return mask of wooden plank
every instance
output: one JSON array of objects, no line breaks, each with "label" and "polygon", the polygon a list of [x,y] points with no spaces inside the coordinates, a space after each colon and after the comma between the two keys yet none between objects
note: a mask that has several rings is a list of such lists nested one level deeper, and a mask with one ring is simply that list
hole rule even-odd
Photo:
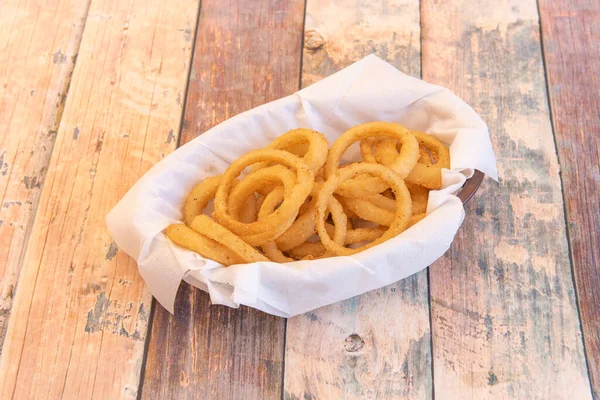
[{"label": "wooden plank", "polygon": [[594,398],[600,399],[600,229],[597,224],[600,219],[600,168],[598,162],[589,162],[600,157],[600,101],[597,96],[600,91],[600,52],[598,46],[600,39],[600,4],[594,1],[582,0],[570,1],[544,0],[539,2],[544,52],[554,127],[562,176],[572,258],[588,367]]},{"label": "wooden plank", "polygon": [[434,391],[437,397],[448,399],[514,398],[523,399],[590,399],[590,393],[568,254],[559,171],[549,115],[542,61],[537,8],[534,0],[497,2],[492,0],[460,1],[439,0],[422,2],[423,46],[423,79],[448,87],[474,107],[488,123],[498,162],[501,184],[487,180],[468,206],[466,219],[449,254],[430,268],[430,282],[433,341]]},{"label": "wooden plank", "polygon": [[170,133],[179,129],[192,45],[190,34],[195,28],[198,5],[197,0],[109,1],[92,0],[68,97],[58,131],[28,249],[24,258],[20,283],[16,293],[0,365],[0,398],[136,398],[151,299],[138,273],[135,261],[118,251],[105,229],[104,216],[143,173],[176,146]]},{"label": "wooden plank", "polygon": [[[393,285],[289,319],[286,334],[285,399],[393,398],[419,399],[432,397],[432,386],[427,280],[427,275],[424,271]],[[419,2],[415,0],[369,1],[346,2],[309,0],[307,4],[302,81],[304,87],[334,72],[373,52],[408,74],[420,76],[420,47]],[[352,27],[340,29],[351,20]]]},{"label": "wooden plank", "polygon": [[[176,304],[176,315],[172,316],[159,306],[156,310],[151,333],[142,398],[213,399],[273,399],[281,397],[285,320],[250,308],[231,309],[223,306],[211,306],[207,293],[185,285],[180,291]],[[240,0],[225,2],[214,0],[203,0],[197,36],[181,141],[187,142],[218,123],[241,112],[292,93],[298,89],[304,9],[304,1]]]},{"label": "wooden plank", "polygon": [[23,255],[26,247],[49,161],[80,41],[88,6],[87,1],[53,0],[42,3],[11,0],[0,5],[0,76],[0,295],[0,352],[3,343],[14,294],[17,284]]}]

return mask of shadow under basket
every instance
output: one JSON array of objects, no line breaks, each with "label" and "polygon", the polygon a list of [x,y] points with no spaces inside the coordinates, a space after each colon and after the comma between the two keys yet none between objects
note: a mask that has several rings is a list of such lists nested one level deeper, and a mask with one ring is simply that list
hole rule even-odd
[{"label": "shadow under basket", "polygon": [[458,194],[458,196],[465,205],[468,202],[478,189],[482,182],[485,175],[484,173],[478,170],[475,170],[474,175],[469,179],[465,183],[461,190]]}]

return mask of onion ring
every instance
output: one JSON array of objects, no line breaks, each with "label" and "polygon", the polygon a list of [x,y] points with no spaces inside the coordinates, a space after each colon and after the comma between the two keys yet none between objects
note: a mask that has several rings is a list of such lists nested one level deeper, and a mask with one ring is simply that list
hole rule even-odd
[{"label": "onion ring", "polygon": [[[184,222],[189,226],[194,217],[203,213],[203,211],[207,206],[211,199],[213,199],[220,184],[223,174],[212,177],[208,177],[196,185],[192,190],[186,199],[183,209],[184,215]],[[256,204],[251,204],[254,202],[249,197],[243,204],[239,211],[245,215],[239,217],[242,222],[253,222],[256,217]],[[239,184],[239,180],[235,179],[232,186],[234,189]],[[238,216],[236,213],[236,220]]]},{"label": "onion ring", "polygon": [[[279,204],[283,201],[284,195],[284,187],[279,186],[266,196],[257,216],[259,221],[266,216],[272,213]],[[282,263],[291,262],[295,260],[285,256],[277,246],[276,241],[269,241],[261,246],[264,252],[271,261]]]},{"label": "onion ring", "polygon": [[414,225],[426,217],[426,214],[423,213],[423,214],[414,215],[411,217],[409,227]]},{"label": "onion ring", "polygon": [[[411,131],[399,124],[384,122],[371,122],[364,124],[358,125],[346,131],[335,141],[330,150],[325,167],[325,175],[327,179],[336,172],[340,167],[340,161],[342,156],[345,152],[354,142],[373,137],[389,137],[397,140],[403,144],[400,155],[388,166],[402,177],[400,178],[405,178],[415,166],[419,156],[418,147],[418,143]],[[379,182],[378,188],[371,188],[369,193],[364,193],[364,188],[367,182],[344,182],[338,189],[337,193],[346,197],[364,197],[364,195],[375,194],[380,193],[386,189],[385,185],[379,180],[371,178],[369,186],[375,185],[373,182]],[[363,193],[360,195],[355,193],[363,188]]]},{"label": "onion ring", "polygon": [[346,244],[353,244],[361,242],[370,242],[380,237],[385,233],[386,229],[385,227],[377,227],[373,228],[359,228],[348,230],[346,237]]},{"label": "onion ring", "polygon": [[340,186],[336,192],[338,195],[349,198],[361,198],[381,193],[389,187],[381,179],[371,176],[359,175],[351,180],[344,182],[344,184]]},{"label": "onion ring", "polygon": [[[381,194],[365,197],[364,199],[375,206],[383,209],[388,211],[395,212],[396,208],[396,203],[394,199],[391,199]],[[412,198],[412,192],[411,195]],[[409,191],[410,193],[410,188]]]},{"label": "onion ring", "polygon": [[364,162],[376,163],[378,162],[375,157],[373,153],[373,147],[381,138],[374,137],[370,137],[360,141],[360,150],[362,158]]},{"label": "onion ring", "polygon": [[[221,224],[234,233],[244,237],[244,240],[253,245],[261,245],[278,237],[281,233],[281,227],[287,223],[291,224],[295,218],[299,208],[311,192],[314,184],[314,174],[301,159],[285,151],[266,149],[259,149],[246,154],[232,163],[223,175],[223,179],[215,195],[215,209],[214,216]],[[294,169],[297,177],[296,184],[290,191],[290,195],[285,197],[280,207],[272,213],[261,220],[250,223],[243,223],[232,218],[228,212],[228,201],[233,180],[248,166],[261,161],[274,161]]]},{"label": "onion ring", "polygon": [[[308,143],[307,149],[302,157],[313,173],[316,173],[319,169],[323,167],[327,159],[329,144],[324,135],[316,131],[299,127],[298,129],[291,130],[273,140],[266,148],[271,149],[287,151],[298,156],[299,145]],[[254,170],[266,167],[270,162],[263,162],[255,165]]]},{"label": "onion ring", "polygon": [[296,259],[304,259],[308,256],[311,256],[315,258],[321,257],[325,252],[325,248],[321,242],[306,242],[288,251],[289,255]]},{"label": "onion ring", "polygon": [[309,239],[316,232],[315,227],[316,209],[315,211],[316,195],[320,189],[322,184],[315,182],[310,195],[312,198],[307,204],[308,198],[299,210],[299,216],[285,232],[275,240],[279,249],[286,251],[303,243]]},{"label": "onion ring", "polygon": [[419,153],[420,155],[418,163],[420,163],[426,165],[433,165],[433,161],[430,152],[426,149],[422,147],[419,148]]},{"label": "onion ring", "polygon": [[235,220],[240,220],[239,215],[243,205],[247,198],[260,188],[268,184],[274,184],[275,187],[283,184],[286,189],[288,195],[290,195],[292,189],[296,182],[296,177],[293,172],[282,165],[275,165],[252,172],[242,179],[231,191],[228,201],[228,207],[229,215]]},{"label": "onion ring", "polygon": [[316,212],[315,205],[316,201],[313,199],[309,205],[309,209],[304,213],[299,215],[297,219],[292,224],[284,233],[275,240],[278,246],[283,252],[298,246],[303,243],[315,233],[315,226]]},{"label": "onion ring", "polygon": [[[385,226],[390,226],[395,217],[395,210],[390,211],[374,204],[366,198],[345,198],[343,201],[346,207],[355,213],[361,219]],[[396,207],[396,201],[390,200],[394,203],[394,207]],[[381,196],[382,198],[386,197]]]},{"label": "onion ring", "polygon": [[256,197],[252,193],[246,200],[243,204],[241,209],[239,213],[239,219],[241,222],[248,223],[256,221],[257,217]]},{"label": "onion ring", "polygon": [[270,260],[260,253],[236,235],[206,215],[198,215],[193,220],[190,227],[195,231],[225,246],[239,257],[246,263],[266,261]]},{"label": "onion ring", "polygon": [[411,195],[413,211],[413,215],[421,214],[426,212],[428,204],[429,190],[422,186],[406,182],[406,185]]},{"label": "onion ring", "polygon": [[214,197],[222,179],[222,175],[217,175],[217,176],[206,178],[195,186],[190,193],[185,201],[183,211],[185,223],[189,226],[194,218],[195,217],[201,214],[208,204],[210,200]]},{"label": "onion ring", "polygon": [[[448,147],[434,137],[423,132],[416,131],[412,131],[421,147],[420,150],[420,160],[424,158],[426,160],[418,162],[406,177],[407,182],[418,184],[430,189],[440,189],[442,185],[441,170],[443,168],[450,169],[450,156]],[[391,167],[398,159],[401,154],[403,145],[395,140],[389,140],[385,139],[378,142],[373,146],[376,160],[380,163]],[[431,158],[432,156],[436,163],[432,165]],[[400,153],[398,153],[398,147],[400,147]],[[421,150],[426,151],[426,155]]]},{"label": "onion ring", "polygon": [[164,232],[166,236],[176,244],[195,252],[201,256],[215,261],[225,266],[242,263],[245,261],[222,244],[204,236],[190,228],[184,224],[172,224],[166,228]]},{"label": "onion ring", "polygon": [[[326,181],[318,195],[316,207],[317,211],[316,229],[321,241],[327,250],[336,255],[351,255],[377,245],[403,232],[408,226],[412,212],[412,206],[409,192],[403,180],[399,178],[397,174],[389,169],[381,165],[368,163],[362,163],[348,166],[339,170]],[[384,180],[394,192],[396,198],[397,208],[392,222],[388,230],[380,237],[370,243],[355,249],[346,248],[334,242],[328,235],[325,229],[326,210],[330,199],[337,188],[341,183],[364,173],[371,174]]]}]

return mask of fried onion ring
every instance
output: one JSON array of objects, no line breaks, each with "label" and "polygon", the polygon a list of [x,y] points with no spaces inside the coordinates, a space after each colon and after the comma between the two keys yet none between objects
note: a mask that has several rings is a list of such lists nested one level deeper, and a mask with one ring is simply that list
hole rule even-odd
[{"label": "fried onion ring", "polygon": [[[283,201],[284,195],[284,189],[280,186],[279,186],[266,196],[257,216],[259,221],[263,218],[272,213],[279,204]],[[264,252],[271,261],[282,263],[291,262],[295,260],[285,256],[277,246],[276,241],[271,241],[261,245]]]},{"label": "fried onion ring", "polygon": [[[340,161],[342,156],[349,147],[355,142],[374,137],[389,137],[397,140],[403,144],[400,155],[388,166],[393,170],[402,178],[405,178],[415,166],[419,157],[418,143],[413,133],[406,128],[399,124],[384,122],[371,122],[356,126],[346,131],[335,141],[330,150],[325,167],[325,175],[327,179],[334,174],[340,167]],[[360,180],[345,182],[338,189],[337,193],[346,197],[363,197],[366,195],[379,194],[387,188],[382,181],[371,177],[367,177]],[[370,191],[365,193],[364,187],[370,186]]]},{"label": "fried onion ring", "polygon": [[[421,185],[429,189],[440,189],[442,185],[441,168],[450,169],[450,156],[448,147],[432,136],[422,132],[416,131],[412,131],[416,138],[420,146],[420,157],[419,161],[405,178],[408,182]],[[403,144],[393,139],[385,139],[378,142],[374,145],[374,152],[376,160],[380,163],[391,167],[398,160],[402,153]],[[434,165],[431,161],[431,156],[436,162]],[[397,151],[400,147],[400,152]]]},{"label": "fried onion ring", "polygon": [[240,221],[239,215],[245,201],[250,196],[262,186],[269,184],[273,184],[276,186],[283,184],[289,195],[296,182],[296,177],[293,172],[282,165],[275,165],[270,167],[264,168],[253,172],[244,177],[236,187],[232,189],[228,200],[229,204],[229,215],[234,219]]},{"label": "fried onion ring", "polygon": [[370,242],[382,236],[386,232],[386,227],[376,227],[374,228],[357,228],[348,230],[346,237],[346,244],[353,244],[361,242]]},{"label": "fried onion ring", "polygon": [[428,203],[429,194],[429,190],[422,186],[406,182],[406,185],[411,195],[413,211],[413,215],[421,214],[426,212]]},{"label": "fried onion ring", "polygon": [[[275,139],[266,147],[267,149],[284,150],[301,157],[306,163],[313,173],[316,173],[319,169],[323,167],[327,159],[329,143],[323,134],[313,130],[302,128],[291,130]],[[270,162],[262,162],[257,164],[252,168],[255,170],[266,167]],[[303,155],[297,153],[303,152],[301,146],[308,142],[308,147]]]},{"label": "fried onion ring", "polygon": [[395,211],[390,211],[375,205],[365,198],[347,198],[343,200],[345,205],[356,214],[361,219],[385,226],[390,226],[395,216]]},{"label": "fried onion ring", "polygon": [[[234,233],[243,237],[246,242],[252,245],[261,245],[276,238],[290,226],[296,217],[298,210],[310,193],[314,184],[314,174],[302,160],[290,153],[281,150],[261,149],[250,152],[234,161],[225,172],[221,183],[215,196],[215,209],[214,216],[221,224]],[[259,221],[245,223],[235,220],[228,212],[229,198],[233,180],[247,167],[260,161],[273,161],[294,169],[296,173],[296,184],[291,188],[289,196],[285,196],[283,201],[279,208]]]},{"label": "fried onion ring", "polygon": [[423,214],[414,215],[411,217],[409,227],[414,225],[426,217],[426,214],[423,213]]},{"label": "fried onion ring", "polygon": [[325,252],[325,248],[321,242],[306,242],[288,251],[289,255],[296,259],[304,259],[310,255],[314,259],[321,257]]},{"label": "fried onion ring", "polygon": [[246,262],[242,258],[223,245],[195,231],[184,224],[172,224],[166,228],[164,232],[166,236],[176,244],[193,251],[205,258],[209,258],[225,266]]},{"label": "fried onion ring", "polygon": [[195,186],[190,193],[185,201],[183,211],[185,223],[189,226],[194,218],[195,217],[201,214],[208,204],[210,200],[214,197],[219,186],[222,180],[222,175],[217,175],[217,176],[206,178]]},{"label": "fried onion ring", "polygon": [[[412,212],[412,207],[410,194],[403,180],[399,178],[397,174],[389,169],[381,165],[368,163],[354,164],[338,170],[335,174],[330,176],[323,186],[317,197],[316,209],[317,209],[316,229],[321,241],[327,250],[336,255],[351,255],[377,245],[403,232],[408,226]],[[383,180],[387,183],[394,193],[396,198],[397,208],[388,230],[380,237],[370,243],[355,249],[346,248],[334,242],[327,233],[325,227],[325,220],[327,216],[327,209],[329,202],[338,186],[344,182],[357,176],[365,173],[375,176]]]},{"label": "fried onion ring", "polygon": [[205,215],[198,215],[193,220],[190,227],[195,231],[225,246],[239,257],[246,263],[266,261],[269,261],[269,259],[256,250],[232,232],[213,220],[209,217]]}]

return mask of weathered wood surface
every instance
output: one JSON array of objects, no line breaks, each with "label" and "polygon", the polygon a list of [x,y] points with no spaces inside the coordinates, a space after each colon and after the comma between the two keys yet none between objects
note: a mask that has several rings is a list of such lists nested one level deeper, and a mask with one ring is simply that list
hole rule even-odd
[{"label": "weathered wood surface", "polygon": [[467,208],[467,217],[449,254],[430,268],[430,283],[433,341],[434,391],[437,398],[451,399],[517,398],[522,399],[590,399],[590,392],[567,246],[559,170],[547,103],[536,2],[532,0],[489,1],[440,1],[422,2],[423,50],[423,78],[448,87],[472,105],[488,123],[496,152],[501,180],[500,184],[487,180]]},{"label": "weathered wood surface", "polygon": [[[289,399],[331,399],[386,398],[419,399],[432,397],[432,387],[427,275],[425,271],[398,283],[288,320],[286,335],[286,353],[284,398]],[[420,76],[420,48],[419,1],[412,0],[340,2],[308,0],[303,57],[302,84],[306,86],[335,72],[369,54],[374,53],[405,72],[416,76]],[[346,26],[351,21],[351,27]]]},{"label": "weathered wood surface", "polygon": [[88,8],[88,1],[53,0],[24,5],[22,1],[8,1],[0,4],[0,104],[0,313],[0,353],[3,343],[13,298],[17,284],[23,255],[31,229],[62,111]]},{"label": "weathered wood surface", "polygon": [[[151,299],[138,272],[135,261],[119,252],[106,231],[103,217],[144,172],[176,147],[171,132],[178,132],[191,56],[192,39],[188,32],[195,29],[198,0],[129,2],[92,0],[66,102],[29,243],[23,262],[21,280],[16,292],[0,365],[0,398],[111,398],[136,398]],[[60,53],[72,54],[66,46]]]},{"label": "weathered wood surface", "polygon": [[545,60],[554,128],[561,170],[570,244],[584,339],[588,361],[588,369],[595,398],[600,398],[600,192],[600,100],[600,4],[596,1],[579,1],[541,0],[539,4]]},{"label": "weathered wood surface", "polygon": [[[212,399],[273,399],[281,397],[282,384],[285,320],[250,308],[231,309],[223,306],[211,306],[208,294],[184,284],[177,299],[175,317],[157,305],[151,333],[146,370],[142,392],[143,398]],[[240,0],[229,2],[214,0],[203,0],[186,105],[181,143],[187,142],[218,123],[241,112],[292,93],[298,89],[299,81],[304,1]]]},{"label": "weathered wood surface", "polygon": [[[141,397],[149,398],[363,398],[473,398],[589,399],[600,392],[600,281],[598,169],[600,119],[598,101],[600,10],[596,3],[584,1],[539,0],[549,93],[560,169],[550,122],[535,1],[425,0],[421,2],[423,78],[448,87],[475,107],[489,124],[503,182],[486,181],[467,209],[467,218],[450,253],[431,268],[431,334],[425,272],[390,286],[289,320],[285,339],[285,321],[245,307],[235,310],[209,304],[208,295],[184,284],[177,299],[177,318],[157,306],[151,332]],[[0,365],[0,398],[137,398],[151,300],[132,259],[119,252],[104,229],[104,215],[148,168],[176,147],[200,0],[118,2],[110,0],[30,2],[11,1],[0,4],[0,273],[0,346],[13,303],[13,308]],[[240,112],[297,90],[299,81],[304,2],[204,0],[202,7],[181,140],[183,144],[212,126]],[[301,84],[306,86],[373,52],[411,75],[421,74],[419,1],[401,0],[344,3],[307,1]],[[588,359],[586,367],[576,300],[579,304]],[[570,244],[578,297],[572,280],[567,240]],[[559,169],[563,178],[567,226],[565,222]]]}]

